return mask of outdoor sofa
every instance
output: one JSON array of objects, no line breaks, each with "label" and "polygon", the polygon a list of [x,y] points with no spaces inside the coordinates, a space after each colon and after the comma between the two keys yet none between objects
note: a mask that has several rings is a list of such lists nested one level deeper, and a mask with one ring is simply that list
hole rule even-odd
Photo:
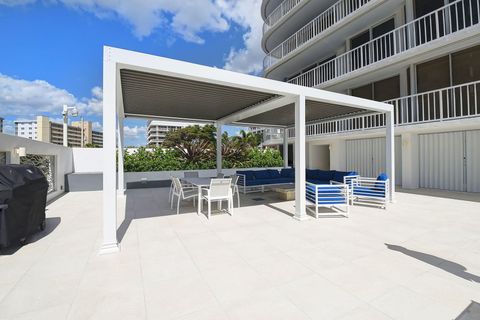
[{"label": "outdoor sofa", "polygon": [[[240,189],[244,194],[248,192],[264,191],[265,187],[269,187],[278,185],[293,184],[295,183],[295,168],[285,168],[280,170],[273,169],[251,170],[239,170],[235,173],[239,176],[238,185]],[[357,173],[353,172],[330,170],[318,170],[306,169],[306,181],[316,185],[338,183],[347,184],[351,184],[352,179],[359,177]]]},{"label": "outdoor sofa", "polygon": [[[306,194],[307,210],[311,210],[317,219],[320,216],[335,216],[342,215],[348,218],[350,199],[349,187],[346,183],[330,184],[315,184],[307,182],[306,185]],[[338,210],[331,212],[319,212],[319,207],[324,207]]]}]

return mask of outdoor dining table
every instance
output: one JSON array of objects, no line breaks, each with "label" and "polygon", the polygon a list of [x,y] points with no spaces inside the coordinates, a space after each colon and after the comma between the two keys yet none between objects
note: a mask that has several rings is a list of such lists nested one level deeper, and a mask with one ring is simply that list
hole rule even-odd
[{"label": "outdoor dining table", "polygon": [[198,201],[197,214],[200,214],[201,212],[202,200],[201,202],[202,192],[201,188],[209,187],[210,185],[211,180],[215,178],[216,177],[192,177],[188,178],[181,178],[181,180],[198,188]]}]

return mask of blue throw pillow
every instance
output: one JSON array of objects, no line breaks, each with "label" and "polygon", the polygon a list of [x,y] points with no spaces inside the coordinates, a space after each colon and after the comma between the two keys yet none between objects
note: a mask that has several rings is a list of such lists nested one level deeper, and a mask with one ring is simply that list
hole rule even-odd
[{"label": "blue throw pillow", "polygon": [[[377,177],[377,181],[387,181],[388,179],[388,178],[387,174],[383,173],[382,173]],[[385,186],[385,184],[383,183],[377,183],[379,182],[375,183],[375,189],[377,189],[384,190]]]},{"label": "blue throw pillow", "polygon": [[277,179],[281,177],[280,172],[278,170],[272,169],[268,169],[267,171],[270,179]]},{"label": "blue throw pillow", "polygon": [[315,179],[316,171],[317,170],[307,169],[306,170],[306,178],[309,179]]},{"label": "blue throw pillow", "polygon": [[318,170],[317,177],[318,180],[327,181],[333,180],[333,176],[335,171],[322,170]]},{"label": "blue throw pillow", "polygon": [[254,171],[255,179],[269,179],[269,174],[268,170],[256,170],[258,171]]}]

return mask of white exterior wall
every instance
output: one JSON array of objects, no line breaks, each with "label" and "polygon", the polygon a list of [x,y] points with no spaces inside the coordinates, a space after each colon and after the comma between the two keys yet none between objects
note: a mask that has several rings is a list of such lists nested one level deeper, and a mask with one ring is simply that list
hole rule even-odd
[{"label": "white exterior wall", "polygon": [[58,145],[47,143],[37,141],[25,138],[8,135],[0,133],[0,152],[7,152],[8,156],[7,163],[16,164],[20,164],[20,159],[14,149],[21,147],[25,148],[27,154],[50,155],[55,156],[55,163],[56,173],[55,175],[56,181],[55,180],[56,190],[47,196],[47,200],[51,200],[64,192],[65,186],[65,174],[72,173],[73,171],[73,156],[72,149]]},{"label": "white exterior wall", "polygon": [[36,121],[32,121],[30,122],[15,122],[15,132],[17,136],[34,140],[38,139],[37,138],[37,123]]},{"label": "white exterior wall", "polygon": [[72,148],[73,158],[73,167],[75,173],[91,173],[102,172],[103,168],[103,148]]}]

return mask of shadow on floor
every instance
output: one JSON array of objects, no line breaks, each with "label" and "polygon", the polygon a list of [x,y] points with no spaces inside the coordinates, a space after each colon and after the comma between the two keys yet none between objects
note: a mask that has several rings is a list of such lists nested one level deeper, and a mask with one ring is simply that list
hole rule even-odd
[{"label": "shadow on floor", "polygon": [[467,269],[466,267],[460,264],[432,255],[408,249],[404,247],[385,243],[388,249],[399,252],[431,265],[438,268],[469,281],[480,283],[480,277],[476,275],[470,273],[466,271]]},{"label": "shadow on floor", "polygon": [[405,189],[397,187],[395,192],[428,196],[432,197],[445,198],[449,199],[467,201],[476,202],[480,202],[480,193],[464,192],[459,192],[451,191],[436,189],[427,189],[423,188],[415,189]]},{"label": "shadow on floor", "polygon": [[[25,245],[31,244],[36,242],[46,237],[50,234],[57,228],[61,221],[61,217],[47,217],[45,221],[46,223],[45,230],[35,233],[28,237],[27,237]],[[10,247],[1,250],[0,255],[11,255],[15,253],[23,246],[19,244],[15,244]]]},{"label": "shadow on floor", "polygon": [[455,320],[476,320],[480,319],[480,304],[474,301],[471,301],[471,302],[467,307]]}]

